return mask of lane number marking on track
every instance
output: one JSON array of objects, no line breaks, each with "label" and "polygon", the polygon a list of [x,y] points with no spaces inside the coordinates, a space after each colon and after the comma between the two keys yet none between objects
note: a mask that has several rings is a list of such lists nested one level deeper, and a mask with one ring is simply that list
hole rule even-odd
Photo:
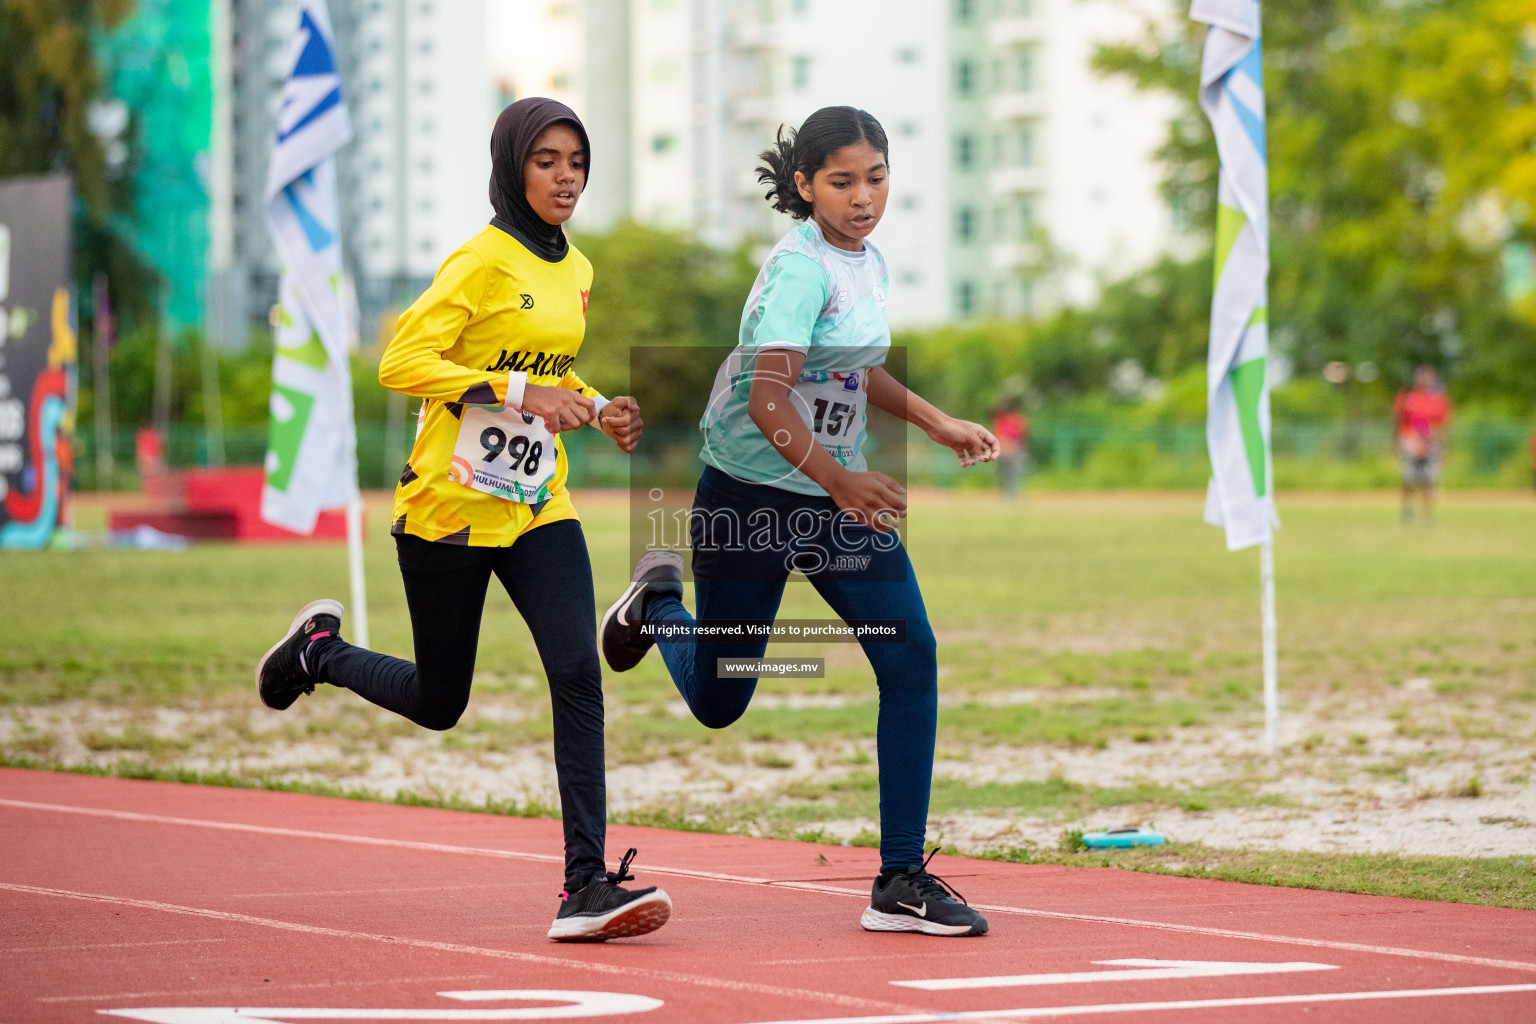
[{"label": "lane number marking on track", "polygon": [[155,1024],[280,1024],[301,1020],[411,1021],[505,1021],[570,1019],[640,1013],[664,1006],[663,1000],[635,994],[573,990],[485,990],[439,992],[440,996],[461,1001],[519,1001],[560,1002],[566,1005],[533,1007],[425,1009],[193,1007],[153,1007],[98,1010],[100,1014]]},{"label": "lane number marking on track", "polygon": [[961,978],[891,981],[891,985],[933,991],[941,991],[1113,981],[1138,981],[1337,970],[1337,965],[1303,962],[1230,962],[1171,960],[1132,958],[1092,961],[1096,964],[1134,969]]}]

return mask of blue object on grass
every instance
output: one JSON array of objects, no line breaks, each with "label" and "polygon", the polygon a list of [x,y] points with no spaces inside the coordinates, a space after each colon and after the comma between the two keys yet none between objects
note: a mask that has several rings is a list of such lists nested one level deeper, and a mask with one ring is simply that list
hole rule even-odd
[{"label": "blue object on grass", "polygon": [[1124,848],[1138,846],[1153,846],[1163,844],[1166,840],[1163,834],[1154,830],[1136,827],[1110,829],[1099,832],[1085,833],[1082,838],[1085,845],[1091,848]]}]

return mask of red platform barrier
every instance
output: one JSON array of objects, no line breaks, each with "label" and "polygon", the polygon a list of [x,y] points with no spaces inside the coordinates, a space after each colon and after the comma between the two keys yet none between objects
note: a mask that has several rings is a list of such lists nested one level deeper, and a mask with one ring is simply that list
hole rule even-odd
[{"label": "red platform barrier", "polygon": [[154,507],[132,511],[114,511],[110,515],[111,530],[131,529],[143,525],[195,539],[222,539],[249,542],[346,539],[345,511],[340,509],[321,512],[312,535],[305,537],[261,520],[260,509],[264,475],[259,465],[219,469],[197,469],[165,473],[146,483],[145,491],[159,499]]}]

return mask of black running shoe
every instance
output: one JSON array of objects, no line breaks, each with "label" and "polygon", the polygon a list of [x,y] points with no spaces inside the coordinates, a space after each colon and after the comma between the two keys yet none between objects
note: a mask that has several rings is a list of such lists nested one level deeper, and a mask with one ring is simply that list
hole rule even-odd
[{"label": "black running shoe", "polygon": [[664,550],[646,552],[636,563],[630,585],[613,605],[608,608],[601,621],[599,632],[602,653],[609,666],[616,672],[627,671],[639,663],[654,643],[654,638],[640,636],[638,628],[643,619],[644,603],[648,596],[658,594],[682,597],[682,558],[676,552]]},{"label": "black running shoe", "polygon": [[968,906],[963,897],[949,885],[926,870],[936,851],[920,864],[912,865],[907,871],[878,876],[873,884],[871,904],[862,914],[861,925],[867,931],[914,931],[929,935],[948,936],[983,935],[989,930],[985,916]]},{"label": "black running shoe", "polygon": [[287,710],[301,695],[312,693],[318,680],[309,671],[303,656],[311,642],[328,636],[339,637],[340,622],[345,609],[335,600],[323,599],[307,604],[297,613],[283,639],[267,651],[258,664],[256,671],[256,685],[259,698],[265,706],[277,710]]},{"label": "black running shoe", "polygon": [[626,871],[638,852],[633,847],[625,854],[617,872],[599,874],[576,893],[562,892],[558,913],[547,935],[557,941],[601,942],[608,939],[642,935],[660,928],[670,917],[672,904],[666,892],[655,887],[631,891],[620,887],[620,883],[635,878]]}]

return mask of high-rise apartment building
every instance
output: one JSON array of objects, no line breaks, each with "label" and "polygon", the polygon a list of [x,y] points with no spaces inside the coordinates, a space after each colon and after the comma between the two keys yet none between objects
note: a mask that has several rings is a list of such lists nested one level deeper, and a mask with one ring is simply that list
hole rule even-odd
[{"label": "high-rise apartment building", "polygon": [[[486,0],[331,0],[328,6],[355,139],[337,155],[345,263],[354,280],[365,326],[383,309],[409,302],[425,287],[446,255],[489,220],[489,136],[497,110],[495,85],[486,60]],[[242,344],[248,322],[262,318],[275,299],[278,266],[264,223],[262,197],[275,135],[275,119],[299,21],[298,0],[215,0],[215,48],[227,62],[216,76],[212,233],[215,330],[231,344]]]},{"label": "high-rise apartment building", "polygon": [[892,194],[886,217],[874,237],[892,266],[891,320],[908,324],[1022,315],[1092,299],[1099,284],[1143,266],[1169,245],[1170,227],[1153,157],[1172,105],[1096,75],[1090,65],[1095,46],[1136,36],[1147,17],[1175,16],[1164,0],[563,0],[510,0],[502,16],[524,41],[504,51],[517,95],[547,94],[568,102],[586,117],[596,152],[592,201],[578,210],[578,226],[602,228],[622,217],[690,231],[717,244],[770,241],[789,226],[763,202],[753,169],[781,123],[793,125],[824,104],[852,104],[872,111],[885,125],[891,144]]}]

